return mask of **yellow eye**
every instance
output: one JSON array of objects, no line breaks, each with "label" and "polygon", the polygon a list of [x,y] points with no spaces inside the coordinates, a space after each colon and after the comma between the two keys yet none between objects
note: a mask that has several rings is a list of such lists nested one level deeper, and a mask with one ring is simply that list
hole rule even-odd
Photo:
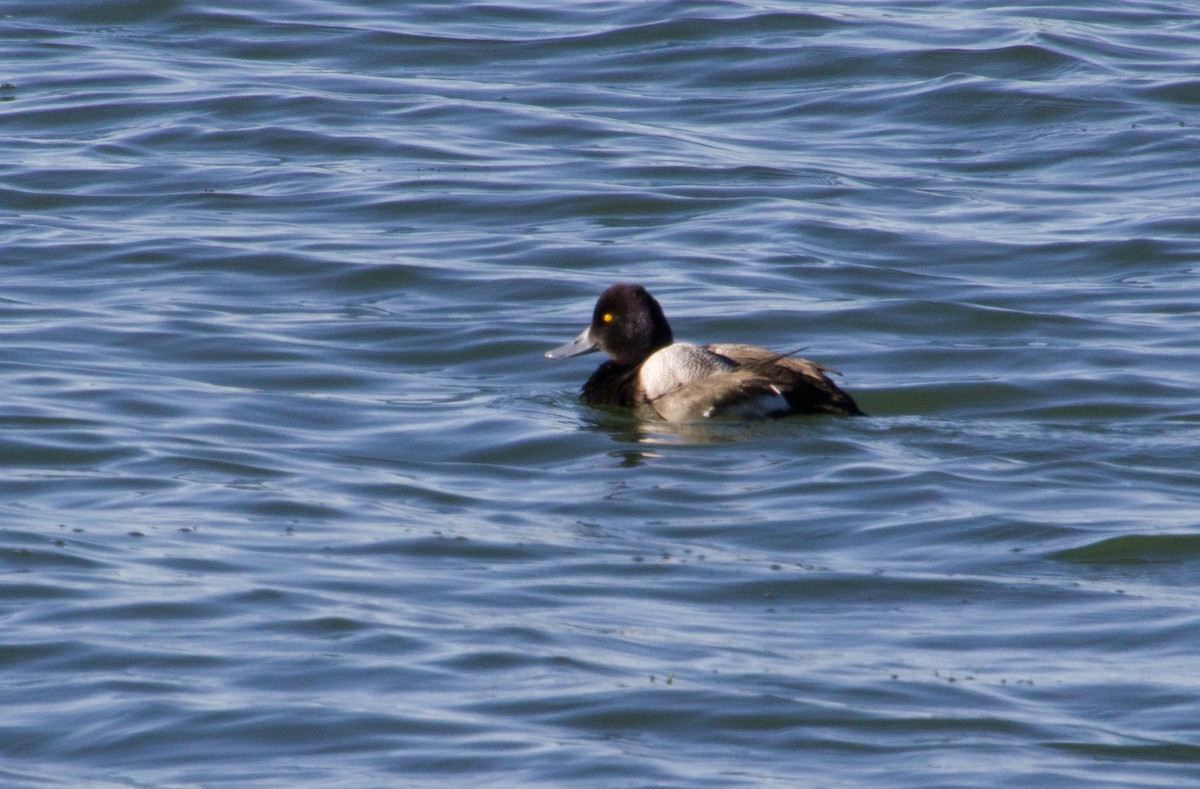
[{"label": "yellow eye", "polygon": [[606,323],[611,323],[614,319],[613,313],[605,313],[602,317],[602,321]]}]

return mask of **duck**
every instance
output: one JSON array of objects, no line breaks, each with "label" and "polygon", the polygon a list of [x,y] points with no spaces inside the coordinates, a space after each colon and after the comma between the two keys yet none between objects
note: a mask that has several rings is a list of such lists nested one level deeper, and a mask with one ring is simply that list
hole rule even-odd
[{"label": "duck", "polygon": [[581,399],[589,405],[628,408],[641,415],[673,422],[695,422],[718,417],[765,418],[801,414],[865,415],[851,396],[839,388],[829,377],[840,373],[821,364],[754,345],[735,343],[694,344],[674,341],[672,329],[659,302],[641,284],[617,283],[607,288],[597,300],[590,324],[574,340],[544,353],[547,358],[558,360],[599,351],[609,356],[582,386]]}]

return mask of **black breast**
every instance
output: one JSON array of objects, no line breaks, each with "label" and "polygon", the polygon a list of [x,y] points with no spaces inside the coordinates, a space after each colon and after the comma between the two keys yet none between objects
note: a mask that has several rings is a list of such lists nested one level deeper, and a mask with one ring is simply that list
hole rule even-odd
[{"label": "black breast", "polygon": [[638,375],[638,365],[621,364],[609,359],[597,369],[583,386],[581,396],[586,404],[599,406],[604,405],[631,408],[635,406],[638,399],[637,387]]}]

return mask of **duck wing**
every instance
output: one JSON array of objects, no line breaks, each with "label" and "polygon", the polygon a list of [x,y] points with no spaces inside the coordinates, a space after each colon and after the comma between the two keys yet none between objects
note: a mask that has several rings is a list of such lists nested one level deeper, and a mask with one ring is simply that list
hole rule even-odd
[{"label": "duck wing", "polygon": [[750,368],[736,368],[731,370],[715,373],[702,379],[686,383],[649,400],[649,404],[660,417],[671,422],[694,422],[718,416],[726,416],[750,418],[782,415],[791,412],[791,405],[782,392],[769,378]]},{"label": "duck wing", "polygon": [[733,361],[739,369],[749,371],[764,379],[786,399],[794,414],[830,413],[846,415],[864,415],[852,397],[838,387],[829,377],[829,373],[837,375],[837,371],[818,363],[789,354],[782,354],[757,346],[733,343],[719,343],[707,346],[708,350]]}]

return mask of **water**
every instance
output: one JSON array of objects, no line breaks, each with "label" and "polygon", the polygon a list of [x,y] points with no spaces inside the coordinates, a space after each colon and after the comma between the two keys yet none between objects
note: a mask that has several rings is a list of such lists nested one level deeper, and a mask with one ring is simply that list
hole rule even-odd
[{"label": "water", "polygon": [[[1,377],[0,421],[0,782],[7,786],[996,786],[1180,786],[1200,779],[1200,411],[1196,407],[1200,231],[1195,199],[1200,117],[1200,21],[1185,3],[1088,4],[681,2],[449,4],[310,2],[14,2],[5,5],[0,99]],[[574,396],[597,358],[550,363],[541,353],[579,332],[598,293],[614,281],[640,281],[661,299],[681,339],[757,342],[831,364],[871,418],[668,427],[582,406]]]}]

